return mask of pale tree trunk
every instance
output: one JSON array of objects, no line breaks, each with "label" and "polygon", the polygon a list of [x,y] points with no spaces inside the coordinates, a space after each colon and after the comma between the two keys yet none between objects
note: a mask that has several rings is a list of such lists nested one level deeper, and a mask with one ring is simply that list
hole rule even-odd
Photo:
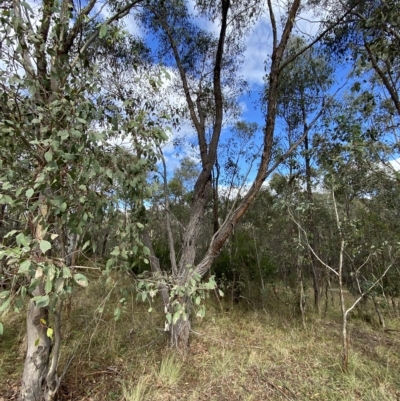
[{"label": "pale tree trunk", "polygon": [[[47,374],[49,359],[51,348],[51,341],[47,334],[47,330],[46,325],[48,322],[49,313],[47,308],[37,308],[34,301],[30,300],[27,315],[27,351],[22,379],[20,397],[20,401],[42,401],[44,397],[44,388]],[[34,291],[34,295],[39,295],[42,291],[38,289]]]},{"label": "pale tree trunk", "polygon": [[[47,307],[37,307],[34,301],[30,300],[27,313],[27,349],[22,380],[20,396],[20,401],[41,401],[44,396],[44,387],[48,368],[49,358],[51,350],[51,341],[47,334],[47,327],[49,320],[49,312]],[[33,234],[36,240],[40,243],[43,239],[43,223],[46,219],[48,211],[44,194],[38,194],[38,198],[41,204],[39,207],[38,220]],[[34,296],[40,296],[45,295],[43,278],[39,274],[40,281],[32,294]],[[36,260],[41,260],[43,256],[39,248],[34,251]]]},{"label": "pale tree trunk", "polygon": [[332,198],[334,207],[336,223],[337,228],[339,232],[340,242],[339,264],[338,269],[338,278],[339,290],[340,304],[342,316],[342,370],[346,373],[348,370],[349,348],[349,339],[347,327],[347,318],[348,314],[351,309],[347,309],[344,296],[343,275],[344,253],[345,246],[345,242],[343,234],[338,211],[334,192],[332,190]]},{"label": "pale tree trunk", "polygon": [[[49,318],[49,307],[37,307],[34,301],[30,300],[28,307],[26,324],[27,326],[27,351],[24,366],[20,394],[20,401],[52,401],[54,400],[60,384],[60,380],[57,375],[57,369],[60,355],[61,337],[61,312],[63,303],[61,299],[57,308],[54,312],[53,343],[47,334],[47,330],[50,325]],[[41,205],[39,209],[39,216],[45,221],[48,211],[44,195],[40,194]],[[34,296],[45,296],[43,276],[32,294]],[[35,237],[39,242],[43,240],[43,228],[40,221],[36,224]],[[42,258],[41,250],[37,249],[35,257],[39,260]],[[65,249],[61,251],[65,254]]]}]

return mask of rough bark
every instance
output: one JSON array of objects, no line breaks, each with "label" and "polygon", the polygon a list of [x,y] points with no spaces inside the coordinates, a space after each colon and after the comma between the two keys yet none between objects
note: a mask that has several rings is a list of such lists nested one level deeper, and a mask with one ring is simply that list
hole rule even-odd
[{"label": "rough bark", "polygon": [[384,329],[386,328],[384,317],[379,307],[379,302],[377,301],[375,296],[372,296],[372,298],[374,305],[376,311],[378,316],[380,326]]},{"label": "rough bark", "polygon": [[187,315],[186,320],[180,317],[175,324],[171,324],[170,329],[171,333],[170,338],[170,344],[171,348],[175,349],[180,353],[184,355],[187,353],[189,345],[189,339],[191,327],[190,314],[190,306],[186,303],[185,307]]},{"label": "rough bark", "polygon": [[30,300],[27,313],[27,349],[20,393],[20,401],[42,401],[44,397],[44,386],[46,381],[49,359],[51,348],[51,341],[47,334],[47,329],[41,320],[48,322],[48,312],[47,308],[40,308],[36,307],[35,302]]}]

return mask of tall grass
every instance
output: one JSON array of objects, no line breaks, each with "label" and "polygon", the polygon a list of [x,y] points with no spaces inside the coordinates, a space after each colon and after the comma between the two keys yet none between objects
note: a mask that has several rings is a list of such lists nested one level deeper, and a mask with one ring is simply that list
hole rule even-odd
[{"label": "tall grass", "polygon": [[[148,306],[136,301],[135,295],[125,283],[97,283],[92,279],[91,285],[72,299],[71,311],[63,316],[63,341],[61,368],[69,364],[60,395],[60,401],[81,401],[89,399],[100,401],[158,401],[285,400],[318,400],[322,401],[353,400],[398,400],[400,396],[400,377],[397,370],[400,365],[400,339],[397,331],[383,332],[375,321],[368,323],[354,315],[350,322],[351,336],[351,353],[349,371],[346,375],[340,370],[340,314],[336,303],[330,306],[326,318],[321,318],[308,312],[306,329],[302,328],[300,316],[294,315],[292,305],[277,304],[276,300],[265,299],[264,305],[268,313],[256,307],[256,302],[239,304],[235,309],[223,312],[210,301],[205,319],[194,320],[189,354],[184,360],[167,349],[168,335],[163,332],[164,316],[157,304],[153,313],[147,313]],[[6,317],[5,334],[0,340],[0,398],[11,399],[18,392],[23,356],[18,352],[24,332],[24,317],[10,314]],[[114,321],[114,309],[119,303],[123,290],[126,301],[120,320]],[[400,331],[399,321],[386,316],[387,326]]]}]

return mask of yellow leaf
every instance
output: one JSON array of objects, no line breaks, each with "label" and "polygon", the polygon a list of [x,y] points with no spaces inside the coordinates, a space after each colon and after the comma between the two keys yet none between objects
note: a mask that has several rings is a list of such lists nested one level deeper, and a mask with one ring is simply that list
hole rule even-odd
[{"label": "yellow leaf", "polygon": [[47,336],[50,338],[52,338],[53,334],[53,330],[52,328],[48,328],[47,331]]}]

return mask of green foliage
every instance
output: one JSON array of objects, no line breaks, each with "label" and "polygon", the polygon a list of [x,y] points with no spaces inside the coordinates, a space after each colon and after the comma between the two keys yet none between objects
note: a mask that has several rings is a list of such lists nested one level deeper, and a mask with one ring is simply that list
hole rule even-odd
[{"label": "green foliage", "polygon": [[[6,38],[5,57],[0,72],[1,101],[0,112],[0,183],[1,187],[0,204],[5,206],[5,223],[0,226],[0,263],[11,279],[7,285],[9,292],[3,299],[0,307],[3,312],[12,306],[17,310],[23,309],[25,295],[30,295],[38,307],[49,307],[53,312],[59,300],[71,293],[74,285],[85,288],[90,284],[85,275],[76,272],[75,265],[79,255],[96,251],[96,233],[106,223],[113,227],[115,236],[119,241],[119,250],[107,264],[105,271],[118,264],[116,257],[124,259],[131,255],[138,259],[147,254],[138,237],[143,226],[140,222],[144,199],[151,196],[153,188],[148,185],[146,177],[148,171],[155,168],[157,158],[154,148],[166,138],[162,128],[150,114],[149,105],[137,106],[131,102],[118,105],[118,100],[102,93],[105,78],[95,64],[88,65],[84,55],[76,56],[74,47],[59,57],[48,58],[46,54],[55,55],[67,46],[57,32],[64,29],[59,6],[49,11],[49,24],[49,34],[55,39],[41,44],[35,43],[33,27],[18,14],[27,15],[33,12],[27,3],[22,3],[13,14],[6,8],[2,10],[0,34]],[[129,136],[134,148],[130,150],[109,144],[121,135]],[[32,46],[38,59],[43,60],[33,72],[26,46]],[[99,39],[105,39],[110,27],[106,24],[100,24],[98,29]],[[129,219],[123,217],[121,202],[126,202],[125,213],[129,213]]]},{"label": "green foliage", "polygon": [[[150,305],[149,312],[152,312],[152,304],[160,289],[164,287],[168,290],[169,298],[169,303],[165,310],[167,326],[171,324],[175,324],[179,319],[188,320],[188,315],[193,308],[197,317],[205,317],[205,306],[204,302],[209,296],[209,291],[215,289],[217,285],[214,276],[210,276],[207,281],[202,280],[201,276],[191,269],[189,272],[190,278],[185,284],[178,284],[173,276],[169,276],[151,275],[149,278],[149,273],[145,273],[139,276],[136,286],[137,298],[143,302],[147,301]],[[219,295],[223,296],[222,290]]]}]

